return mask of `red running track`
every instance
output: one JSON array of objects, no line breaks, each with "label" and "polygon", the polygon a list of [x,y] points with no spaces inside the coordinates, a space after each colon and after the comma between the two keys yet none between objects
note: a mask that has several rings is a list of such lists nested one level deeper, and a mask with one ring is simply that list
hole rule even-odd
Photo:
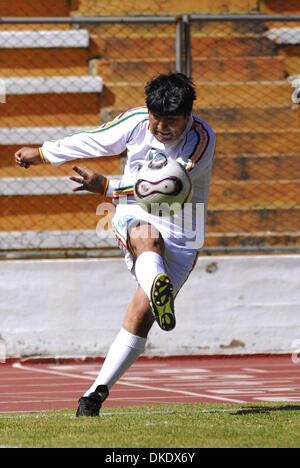
[{"label": "red running track", "polygon": [[[294,364],[290,356],[252,356],[248,357],[194,357],[139,359],[111,390],[111,394],[103,407],[150,404],[195,402],[227,403],[264,402],[300,402],[300,364]],[[0,364],[0,413],[36,411],[55,409],[77,408],[77,400],[87,390],[98,374],[102,362],[74,361],[61,364],[53,362],[42,363],[32,361]]]}]

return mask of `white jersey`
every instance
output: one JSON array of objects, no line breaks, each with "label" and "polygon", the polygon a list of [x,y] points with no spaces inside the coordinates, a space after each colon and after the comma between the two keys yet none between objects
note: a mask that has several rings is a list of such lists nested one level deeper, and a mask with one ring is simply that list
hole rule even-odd
[{"label": "white jersey", "polygon": [[[155,153],[163,153],[169,158],[175,159],[185,166],[191,177],[193,185],[193,196],[191,201],[193,205],[204,204],[206,211],[216,140],[214,133],[208,124],[195,116],[191,114],[187,127],[179,139],[171,143],[160,143],[150,131],[148,111],[146,107],[139,107],[121,114],[112,121],[102,125],[96,129],[79,132],[56,141],[46,141],[41,149],[44,159],[54,165],[58,165],[71,160],[96,157],[95,158],[121,154],[127,150],[127,156],[124,173],[121,179],[110,179],[106,195],[116,199],[126,196],[129,204],[125,206],[122,204],[117,206],[117,213],[122,214],[128,218],[140,216],[157,226],[164,238],[171,229],[174,243],[180,248],[190,248],[190,243],[187,247],[181,227],[174,230],[174,225],[178,225],[175,218],[160,218],[149,215],[136,204],[133,195],[133,186],[140,168],[148,161],[155,157]],[[114,226],[117,237],[126,245],[126,236],[115,222]]]}]

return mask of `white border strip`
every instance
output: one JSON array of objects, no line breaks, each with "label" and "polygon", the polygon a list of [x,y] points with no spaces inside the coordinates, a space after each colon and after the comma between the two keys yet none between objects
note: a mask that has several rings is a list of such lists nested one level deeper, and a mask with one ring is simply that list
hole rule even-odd
[{"label": "white border strip", "polygon": [[93,76],[72,76],[62,77],[56,76],[58,77],[40,77],[34,78],[30,77],[24,78],[5,78],[2,80],[4,84],[6,92],[6,95],[20,95],[43,94],[47,94],[52,93],[57,94],[68,93],[101,93],[103,88],[103,82],[101,77]]},{"label": "white border strip", "polygon": [[57,230],[55,231],[14,231],[0,232],[0,250],[5,250],[44,249],[69,249],[92,248],[117,248],[118,244],[115,236],[112,231],[108,231],[97,233],[96,230],[77,230],[61,231]]},{"label": "white border strip", "polygon": [[278,44],[283,45],[295,45],[300,44],[300,27],[283,27],[281,28],[274,28],[265,33],[266,37]]},{"label": "white border strip", "polygon": [[[63,194],[86,195],[90,193],[86,191],[73,192],[72,189],[79,185],[71,180],[68,176],[58,177],[53,176],[51,177],[4,177],[0,178],[0,196],[41,195],[58,195]],[[120,179],[121,175],[106,175],[107,178]]]},{"label": "white border strip", "polygon": [[77,184],[73,182],[67,177],[24,177],[8,178],[4,177],[0,179],[0,196],[27,195],[48,195],[67,194],[74,193],[75,195],[87,193],[82,191],[78,192],[72,192],[72,190]]},{"label": "white border strip", "polygon": [[1,145],[22,145],[27,144],[31,145],[42,144],[47,140],[56,140],[65,137],[74,133],[90,129],[91,127],[74,126],[70,127],[26,127],[4,128],[0,128],[0,139]]},{"label": "white border strip", "polygon": [[5,48],[9,49],[16,48],[56,48],[60,47],[67,48],[87,48],[89,45],[89,33],[86,29],[74,30],[76,29],[71,30],[32,31],[4,31],[0,32],[0,48]]}]

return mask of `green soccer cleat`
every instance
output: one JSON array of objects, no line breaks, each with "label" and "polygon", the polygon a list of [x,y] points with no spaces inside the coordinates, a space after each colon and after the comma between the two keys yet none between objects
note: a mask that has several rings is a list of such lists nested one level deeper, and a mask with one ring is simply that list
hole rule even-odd
[{"label": "green soccer cleat", "polygon": [[173,287],[171,282],[167,274],[161,272],[155,279],[152,286],[151,293],[150,307],[154,317],[161,329],[165,331],[170,331],[175,328],[176,322],[174,308]]}]

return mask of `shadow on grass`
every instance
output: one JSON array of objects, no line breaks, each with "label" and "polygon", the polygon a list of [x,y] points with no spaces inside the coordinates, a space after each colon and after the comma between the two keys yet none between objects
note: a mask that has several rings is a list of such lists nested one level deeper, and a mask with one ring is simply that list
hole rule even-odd
[{"label": "shadow on grass", "polygon": [[255,414],[259,414],[282,411],[295,411],[300,410],[300,405],[287,405],[285,406],[274,407],[260,406],[255,406],[237,410],[234,414],[233,412],[232,415],[240,415]]}]

